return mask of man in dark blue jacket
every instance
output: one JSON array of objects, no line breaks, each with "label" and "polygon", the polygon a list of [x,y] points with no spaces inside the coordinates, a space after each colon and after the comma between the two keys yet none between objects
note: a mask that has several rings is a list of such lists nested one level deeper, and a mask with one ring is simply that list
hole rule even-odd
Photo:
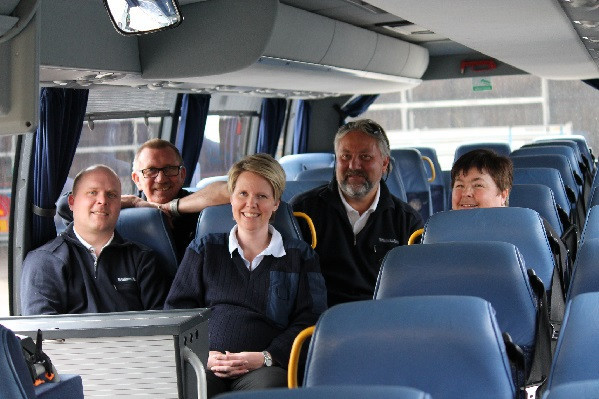
[{"label": "man in dark blue jacket", "polygon": [[119,178],[113,170],[103,165],[95,165],[79,173],[74,181],[72,194],[68,198],[69,206],[73,213],[73,221],[61,235],[29,253],[24,261],[21,282],[22,315],[113,312],[137,310],[161,309],[170,286],[170,280],[157,265],[154,251],[123,239],[115,230],[121,206],[121,187]]}]

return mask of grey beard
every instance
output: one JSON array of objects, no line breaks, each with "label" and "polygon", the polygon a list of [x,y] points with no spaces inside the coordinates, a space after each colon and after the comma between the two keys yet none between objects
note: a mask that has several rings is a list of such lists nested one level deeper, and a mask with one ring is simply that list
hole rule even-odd
[{"label": "grey beard", "polygon": [[373,186],[372,182],[366,179],[364,183],[356,185],[349,184],[345,180],[340,182],[339,181],[339,186],[342,192],[349,197],[355,199],[359,199],[364,197],[372,190]]}]

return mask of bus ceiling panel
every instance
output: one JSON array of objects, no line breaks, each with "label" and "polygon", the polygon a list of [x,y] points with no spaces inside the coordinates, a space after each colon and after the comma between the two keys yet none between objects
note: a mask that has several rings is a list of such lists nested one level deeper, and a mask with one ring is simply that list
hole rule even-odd
[{"label": "bus ceiling panel", "polygon": [[109,71],[141,73],[137,36],[126,37],[120,34],[114,29],[101,1],[95,0],[42,0],[41,9],[42,18],[41,53],[41,66],[49,68],[62,68],[66,70]]},{"label": "bus ceiling panel", "polygon": [[262,56],[273,30],[279,4],[277,0],[213,0],[181,6],[181,12],[184,16],[184,21],[178,28],[138,38],[142,68],[142,76],[146,79],[177,79],[219,74],[239,70],[252,65]]},{"label": "bus ceiling panel", "polygon": [[417,85],[428,64],[428,51],[423,47],[282,4],[275,0],[249,0],[242,2],[231,0],[215,0],[181,6],[185,21],[179,28],[139,38],[143,79],[168,81],[175,80],[189,84],[224,85],[264,89],[289,90],[352,94],[396,91]]},{"label": "bus ceiling panel", "polygon": [[370,4],[417,24],[488,56],[539,77],[551,79],[587,79],[599,77],[599,70],[558,1],[482,0],[473,2],[464,0],[454,1],[422,0],[369,0]]}]

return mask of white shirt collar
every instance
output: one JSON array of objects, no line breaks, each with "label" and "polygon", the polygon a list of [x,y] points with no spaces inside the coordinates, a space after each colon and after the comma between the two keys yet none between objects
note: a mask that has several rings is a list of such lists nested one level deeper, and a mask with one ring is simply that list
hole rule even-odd
[{"label": "white shirt collar", "polygon": [[[83,239],[77,232],[73,225],[73,231],[75,235],[77,238],[92,255],[95,259],[97,259],[97,255],[93,246]],[[100,252],[111,243],[114,238],[114,230],[110,238],[106,244],[101,248]]]},{"label": "white shirt collar", "polygon": [[265,256],[270,255],[278,258],[286,255],[281,234],[271,225],[269,223],[268,230],[271,235],[271,239],[268,246],[259,254],[256,257],[251,263],[245,259],[242,248],[240,246],[236,236],[238,226],[236,225],[232,228],[229,234],[229,243],[228,247],[231,257],[236,249],[249,270],[254,270]]},{"label": "white shirt collar", "polygon": [[340,197],[346,211],[350,223],[355,236],[363,229],[366,224],[368,220],[370,215],[376,210],[380,197],[380,183],[374,199],[370,206],[362,215],[349,204],[346,200],[339,186],[338,187]]}]

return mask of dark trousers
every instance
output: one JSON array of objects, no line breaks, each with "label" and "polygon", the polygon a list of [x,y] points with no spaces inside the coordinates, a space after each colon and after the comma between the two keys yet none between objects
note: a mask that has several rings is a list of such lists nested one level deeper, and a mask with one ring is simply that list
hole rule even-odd
[{"label": "dark trousers", "polygon": [[207,387],[207,395],[209,399],[218,394],[231,391],[264,389],[278,387],[287,387],[287,370],[276,366],[269,367],[261,367],[235,379],[222,378],[216,377],[212,371],[206,369]]}]

